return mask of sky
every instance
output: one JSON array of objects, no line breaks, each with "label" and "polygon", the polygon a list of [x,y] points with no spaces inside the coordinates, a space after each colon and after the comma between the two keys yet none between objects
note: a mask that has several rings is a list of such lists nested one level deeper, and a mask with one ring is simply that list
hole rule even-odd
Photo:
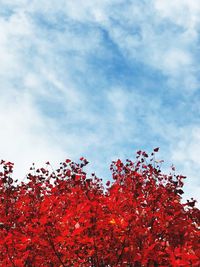
[{"label": "sky", "polygon": [[109,165],[113,159],[134,159],[137,150],[144,150],[149,153],[156,147],[160,147],[158,159],[164,159],[163,171],[169,173],[171,164],[176,165],[176,172],[187,176],[185,183],[185,200],[193,197],[200,202],[200,81],[200,0],[83,0],[39,0],[0,0],[0,154],[1,158],[15,163],[15,177],[23,180],[33,161],[40,166],[49,160],[55,168],[68,157],[77,162],[82,155],[90,161],[88,171],[95,173],[104,180],[110,179]]}]

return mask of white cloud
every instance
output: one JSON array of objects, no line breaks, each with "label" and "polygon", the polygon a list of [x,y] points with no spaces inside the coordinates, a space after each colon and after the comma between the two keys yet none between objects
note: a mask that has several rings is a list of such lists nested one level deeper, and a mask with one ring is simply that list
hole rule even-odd
[{"label": "white cloud", "polygon": [[181,161],[183,162],[188,160],[195,165],[199,165],[200,151],[200,127],[192,125],[193,126],[186,127],[182,129],[179,131],[179,135],[180,141],[178,142],[176,151],[173,152],[173,158],[180,162]]},{"label": "white cloud", "polygon": [[155,0],[154,2],[156,10],[157,10],[158,14],[162,17],[170,19],[172,22],[183,27],[187,30],[192,30],[198,27],[200,20],[199,16],[200,10],[200,2],[197,0],[177,0],[173,1],[161,0]]},{"label": "white cloud", "polygon": [[125,111],[129,101],[127,92],[123,92],[125,91],[119,88],[115,88],[115,89],[109,91],[108,94],[108,101],[109,101],[111,105],[111,110],[112,108],[115,114],[115,117],[117,121],[117,123],[121,123],[125,122]]},{"label": "white cloud", "polygon": [[[31,30],[29,14],[32,16],[38,12],[49,21],[56,24],[61,16],[72,19],[77,22],[87,23],[89,25],[95,25],[104,29],[108,32],[110,37],[126,57],[146,64],[160,71],[169,78],[170,85],[176,88],[181,87],[187,90],[195,90],[198,88],[197,73],[199,67],[195,56],[192,51],[198,39],[198,34],[200,9],[197,1],[190,0],[162,1],[156,0],[148,3],[136,2],[127,4],[122,1],[62,1],[58,3],[54,1],[40,1],[40,3],[34,1],[29,5],[26,6],[25,2],[18,1],[8,2],[7,5],[14,6],[18,6],[15,15],[11,16],[9,25],[15,25],[15,33],[19,36],[22,34],[27,37]],[[98,47],[100,49],[99,42],[101,37],[98,36],[98,30],[93,31],[94,38],[88,36],[91,42],[84,42],[78,34],[74,35],[68,30],[60,35],[60,40],[69,38],[70,43],[61,43],[66,48],[69,46],[78,51],[84,53]],[[36,31],[38,26],[32,26]],[[42,43],[38,39],[41,49]]]},{"label": "white cloud", "polygon": [[64,157],[63,149],[55,143],[54,134],[55,129],[43,119],[34,106],[30,98],[24,94],[24,96],[16,94],[14,98],[10,97],[6,99],[1,99],[0,118],[1,132],[0,149],[2,158],[6,160],[12,161],[16,164],[15,171],[15,177],[24,178],[25,175],[32,162],[43,164],[45,163],[47,159],[52,160],[54,164],[59,158]]},{"label": "white cloud", "polygon": [[185,191],[184,199],[188,198],[193,197],[198,200],[198,207],[200,207],[199,194],[200,196],[200,178],[199,180],[200,166],[199,162],[200,154],[200,126],[190,125],[192,126],[184,127],[179,130],[177,128],[178,134],[177,138],[174,143],[171,143],[171,157],[173,162],[177,165],[178,169],[182,174],[187,176],[187,179],[185,181]]}]

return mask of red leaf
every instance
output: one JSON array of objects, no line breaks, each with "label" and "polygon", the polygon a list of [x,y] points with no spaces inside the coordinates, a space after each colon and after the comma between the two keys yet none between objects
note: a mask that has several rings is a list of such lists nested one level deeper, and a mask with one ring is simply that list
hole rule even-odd
[{"label": "red leaf", "polygon": [[106,186],[109,186],[110,185],[110,181],[107,181]]}]

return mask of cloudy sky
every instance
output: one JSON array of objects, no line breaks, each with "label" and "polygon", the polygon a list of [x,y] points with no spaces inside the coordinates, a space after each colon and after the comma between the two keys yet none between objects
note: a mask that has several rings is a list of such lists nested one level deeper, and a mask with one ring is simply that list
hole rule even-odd
[{"label": "cloudy sky", "polygon": [[55,166],[68,157],[76,161],[83,155],[91,162],[89,171],[95,171],[97,175],[105,179],[110,178],[109,165],[112,160],[119,158],[124,159],[129,158],[134,159],[135,152],[140,149],[150,152],[156,147],[160,147],[159,159],[165,159],[164,170],[169,170],[172,163],[176,166],[177,172],[188,176],[185,187],[185,198],[194,197],[200,201],[200,82],[200,0],[83,0],[39,0],[0,0],[0,124],[0,157],[15,163],[15,175],[23,179],[32,162],[41,164],[49,160]]}]

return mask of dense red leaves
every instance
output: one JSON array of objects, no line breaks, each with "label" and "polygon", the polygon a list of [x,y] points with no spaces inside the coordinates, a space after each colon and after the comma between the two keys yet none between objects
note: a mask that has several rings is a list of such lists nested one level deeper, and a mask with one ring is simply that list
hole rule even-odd
[{"label": "dense red leaves", "polygon": [[82,168],[88,163],[85,158],[80,159],[81,163],[77,164],[67,159],[56,172],[50,172],[51,167],[49,162],[46,163],[47,168],[35,169],[33,164],[32,173],[27,175],[27,183],[15,184],[11,178],[13,163],[1,161],[2,169],[0,176],[0,266],[28,266],[32,267],[43,266],[55,267],[66,266],[91,266],[95,267],[112,266],[161,266],[191,266],[196,267],[200,266],[199,226],[200,222],[200,211],[195,206],[195,199],[184,204],[180,203],[184,176],[162,175],[159,165],[155,167],[154,153],[159,150],[156,148],[152,154],[153,158],[147,162],[148,155],[140,150],[137,154],[137,162],[127,160],[125,164],[118,160],[112,163],[111,168],[114,180],[112,184],[108,181],[105,188],[97,177],[88,178]]}]

